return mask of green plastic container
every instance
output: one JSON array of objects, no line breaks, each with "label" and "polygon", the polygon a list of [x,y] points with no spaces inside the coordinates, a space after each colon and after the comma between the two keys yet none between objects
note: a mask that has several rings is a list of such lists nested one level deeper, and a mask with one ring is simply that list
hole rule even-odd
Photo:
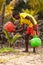
[{"label": "green plastic container", "polygon": [[39,38],[34,38],[30,40],[30,43],[32,47],[37,47],[41,45],[41,39]]},{"label": "green plastic container", "polygon": [[38,35],[36,35],[32,38],[38,38]]}]

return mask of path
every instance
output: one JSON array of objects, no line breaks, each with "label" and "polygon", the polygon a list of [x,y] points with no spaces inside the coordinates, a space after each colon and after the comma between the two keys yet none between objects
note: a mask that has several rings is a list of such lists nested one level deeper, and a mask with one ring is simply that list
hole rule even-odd
[{"label": "path", "polygon": [[4,54],[0,54],[0,65],[43,65],[43,47],[42,49],[37,52],[38,53],[31,53],[33,52],[28,53],[30,52],[26,53],[21,52],[21,48],[19,51],[20,52],[14,53],[10,53]]}]

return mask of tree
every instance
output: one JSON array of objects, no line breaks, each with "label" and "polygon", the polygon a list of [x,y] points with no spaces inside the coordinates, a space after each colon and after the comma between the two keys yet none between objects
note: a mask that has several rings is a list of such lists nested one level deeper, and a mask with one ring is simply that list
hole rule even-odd
[{"label": "tree", "polygon": [[25,0],[17,0],[19,1],[15,4],[14,9],[15,10],[17,10],[21,12],[22,9],[24,9],[28,8],[27,4],[23,1]]},{"label": "tree", "polygon": [[36,15],[38,13],[43,14],[43,0],[27,0],[27,4],[29,5],[31,11],[32,10],[34,11],[37,12]]},{"label": "tree", "polygon": [[1,8],[3,4],[3,2],[6,0],[0,0],[0,11],[1,9]]},{"label": "tree", "polygon": [[7,6],[10,2],[11,1],[13,0],[6,0],[6,4]]}]

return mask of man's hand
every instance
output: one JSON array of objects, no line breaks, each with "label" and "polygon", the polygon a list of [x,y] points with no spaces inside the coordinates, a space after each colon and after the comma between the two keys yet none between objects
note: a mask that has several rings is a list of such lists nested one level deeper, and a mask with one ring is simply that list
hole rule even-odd
[{"label": "man's hand", "polygon": [[35,25],[34,27],[34,31],[35,30],[37,35],[39,35],[38,30],[38,25]]},{"label": "man's hand", "polygon": [[37,31],[37,28],[34,24],[34,30]]}]

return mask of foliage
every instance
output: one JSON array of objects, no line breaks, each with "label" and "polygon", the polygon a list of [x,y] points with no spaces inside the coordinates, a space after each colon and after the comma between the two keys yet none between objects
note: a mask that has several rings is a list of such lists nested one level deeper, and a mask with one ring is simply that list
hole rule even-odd
[{"label": "foliage", "polygon": [[22,9],[24,9],[28,8],[27,4],[23,1],[25,0],[17,0],[19,1],[15,4],[14,9],[14,10],[18,10],[20,13]]},{"label": "foliage", "polygon": [[7,3],[5,4],[9,4],[11,0],[0,0],[0,11],[1,9],[1,8],[4,2],[6,1]]},{"label": "foliage", "polygon": [[27,0],[27,3],[31,10],[38,12],[35,14],[39,13],[43,14],[43,0]]},{"label": "foliage", "polygon": [[11,40],[10,36],[8,32],[4,30],[4,33],[8,41],[11,45],[14,44],[15,41],[20,37],[22,36],[19,34],[14,35],[12,39]]},{"label": "foliage", "polygon": [[11,1],[13,0],[6,0],[6,4],[7,6],[10,2]]},{"label": "foliage", "polygon": [[26,10],[22,9],[22,12],[25,12],[34,16],[36,15],[38,11],[34,10],[24,9]]},{"label": "foliage", "polygon": [[[26,0],[26,2],[24,2],[24,0],[18,0],[18,1],[16,1],[17,3],[15,4],[15,0],[12,0],[12,1],[10,0],[7,1],[10,2],[7,6],[6,6],[5,15],[7,18],[9,16],[12,14],[12,11],[14,9],[14,10],[17,10],[21,12],[22,11],[22,9],[27,12],[27,10],[29,11],[29,14],[35,15],[39,13],[40,14],[43,15],[43,0]],[[0,0],[0,2],[1,4],[0,4],[0,9],[2,4],[5,0]],[[11,2],[10,1],[11,1]]]},{"label": "foliage", "polygon": [[0,11],[2,6],[2,5],[5,0],[0,0]]},{"label": "foliage", "polygon": [[10,17],[12,13],[12,9],[15,7],[12,5],[12,1],[11,0],[10,4],[7,5],[5,9],[5,16],[9,16],[10,14]]},{"label": "foliage", "polygon": [[15,52],[17,51],[10,47],[4,47],[0,49],[0,53],[11,52]]},{"label": "foliage", "polygon": [[[10,0],[12,1],[8,0],[7,1],[9,2],[7,6],[6,4],[5,11],[5,17],[8,17],[10,15],[11,17],[12,12],[12,10],[14,7],[15,2],[14,4],[15,0]],[[0,0],[0,12],[1,12],[3,8],[3,3],[7,0]]]},{"label": "foliage", "polygon": [[10,40],[10,36],[7,31],[3,30],[5,31],[3,31],[5,35],[8,40],[9,44],[11,41]]},{"label": "foliage", "polygon": [[43,14],[43,0],[26,0],[26,2],[23,1],[25,0],[18,0],[18,4],[17,2],[14,8],[14,10],[17,10],[21,12],[23,10],[24,10],[23,13],[24,11],[27,12],[28,10],[28,13],[33,15],[33,16],[39,13]]}]

